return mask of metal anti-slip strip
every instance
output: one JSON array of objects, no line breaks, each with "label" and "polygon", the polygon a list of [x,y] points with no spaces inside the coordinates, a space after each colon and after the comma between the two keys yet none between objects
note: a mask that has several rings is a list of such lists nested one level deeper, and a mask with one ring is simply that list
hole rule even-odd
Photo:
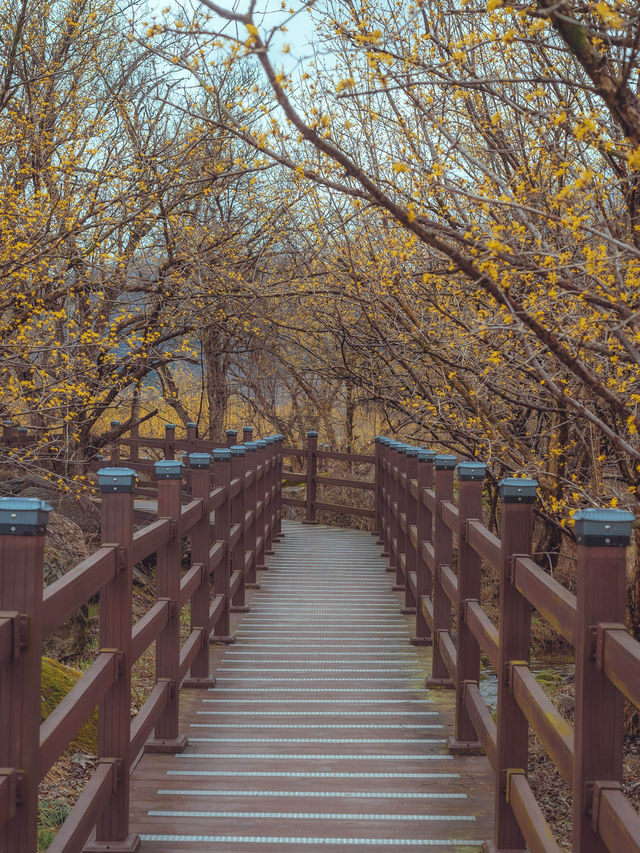
[{"label": "metal anti-slip strip", "polygon": [[[329,760],[370,761],[397,761],[404,760],[408,761],[437,760],[449,761],[453,760],[453,756],[448,754],[364,754],[324,753],[320,754],[294,753],[290,754],[270,753],[183,753],[174,755],[177,760],[192,759],[200,760],[207,759],[242,760],[246,759],[255,760],[300,760],[309,761],[318,760],[325,761]],[[439,741],[444,745],[445,741]]]},{"label": "metal anti-slip strip", "polygon": [[227,738],[208,738],[190,737],[188,742],[201,743],[268,743],[317,744],[321,743],[344,744],[408,744],[412,743],[421,744],[444,744],[444,739],[414,738],[397,738],[391,739],[369,738],[276,738],[270,737],[248,738],[241,737]]},{"label": "metal anti-slip strip", "polygon": [[421,800],[438,799],[467,799],[467,794],[463,793],[419,792],[353,792],[329,791],[289,791],[267,790],[224,790],[202,789],[162,789],[157,791],[157,795],[214,797],[219,796],[237,796],[245,798],[253,797],[312,798],[334,798],[393,799],[417,799]]},{"label": "metal anti-slip strip", "polygon": [[409,847],[434,846],[457,847],[481,846],[482,842],[475,840],[427,839],[382,839],[345,837],[341,838],[331,837],[312,837],[308,836],[294,837],[272,836],[186,835],[141,834],[142,841],[149,842],[169,842],[173,844],[180,842],[203,843],[211,844],[216,843],[228,844],[239,843],[254,843],[258,845],[273,844],[288,844],[334,846],[340,845],[347,846],[402,846]]},{"label": "metal anti-slip strip", "polygon": [[460,773],[435,773],[363,772],[299,771],[277,771],[273,770],[263,771],[251,769],[245,770],[166,770],[168,776],[208,777],[292,778],[302,778],[363,779],[425,779],[460,778]]},{"label": "metal anti-slip strip", "polygon": [[475,816],[471,815],[390,814],[327,813],[283,812],[218,811],[182,810],[147,810],[148,816],[223,818],[265,819],[279,819],[286,820],[293,819],[314,820],[347,820],[354,821],[358,820],[379,821],[476,821]]}]

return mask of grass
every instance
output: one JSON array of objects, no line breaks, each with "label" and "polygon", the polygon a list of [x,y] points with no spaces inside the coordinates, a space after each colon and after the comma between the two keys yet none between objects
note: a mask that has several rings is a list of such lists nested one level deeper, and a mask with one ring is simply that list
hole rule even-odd
[{"label": "grass", "polygon": [[46,851],[47,847],[53,842],[59,828],[63,824],[71,809],[70,805],[63,799],[55,798],[57,799],[44,799],[39,802],[38,809],[38,853],[42,851]]}]

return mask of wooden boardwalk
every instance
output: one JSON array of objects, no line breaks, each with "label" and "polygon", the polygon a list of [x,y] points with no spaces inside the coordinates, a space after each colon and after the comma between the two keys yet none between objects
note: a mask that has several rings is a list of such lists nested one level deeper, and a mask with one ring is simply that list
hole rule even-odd
[{"label": "wooden boardwalk", "polygon": [[211,648],[211,666],[218,679],[214,689],[183,691],[181,731],[188,733],[189,747],[179,755],[145,754],[132,775],[132,830],[141,834],[143,851],[286,851],[394,848],[474,849],[492,836],[493,777],[485,757],[450,757],[444,741],[452,732],[454,693],[448,690],[427,690],[423,684],[429,672],[430,651],[409,644],[410,618],[401,614],[401,594],[390,591],[392,580],[373,538],[366,533],[289,522],[284,525],[285,536],[260,579],[261,588],[252,594],[250,612],[238,616],[236,644]]}]

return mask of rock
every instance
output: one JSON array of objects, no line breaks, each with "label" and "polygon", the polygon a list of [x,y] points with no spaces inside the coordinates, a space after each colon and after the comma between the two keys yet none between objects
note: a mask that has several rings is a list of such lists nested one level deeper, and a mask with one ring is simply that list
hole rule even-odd
[{"label": "rock", "polygon": [[561,694],[557,700],[557,707],[559,712],[564,716],[568,716],[574,714],[575,702],[572,696],[565,694]]}]

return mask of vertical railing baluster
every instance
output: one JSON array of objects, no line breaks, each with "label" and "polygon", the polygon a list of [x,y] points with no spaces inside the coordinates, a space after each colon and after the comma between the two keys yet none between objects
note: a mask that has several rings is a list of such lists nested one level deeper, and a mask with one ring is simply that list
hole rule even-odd
[{"label": "vertical railing baluster", "polygon": [[316,524],[317,480],[317,469],[318,459],[317,455],[318,433],[317,431],[312,430],[307,432],[307,446],[306,457],[307,461],[306,480],[305,519],[303,523],[308,524]]},{"label": "vertical railing baluster", "polygon": [[175,434],[176,427],[174,423],[166,423],[165,426],[164,451],[164,456],[165,460],[174,460],[176,449],[175,444],[176,437]]},{"label": "vertical railing baluster", "polygon": [[412,481],[417,479],[418,457],[418,447],[406,447],[405,477],[404,484],[405,497],[404,501],[405,525],[404,545],[405,551],[405,571],[404,606],[401,611],[405,614],[411,614],[416,613],[416,598],[411,586],[411,575],[416,576],[417,560],[416,548],[411,539],[411,528],[416,526],[417,518],[417,507],[416,498],[411,494]]},{"label": "vertical railing baluster", "polygon": [[170,540],[157,550],[156,587],[158,600],[166,600],[168,607],[167,623],[157,637],[155,658],[156,668],[156,680],[165,679],[169,682],[170,695],[168,701],[159,718],[154,729],[154,735],[145,745],[145,752],[180,752],[186,747],[187,738],[179,733],[178,725],[179,705],[179,673],[180,627],[178,607],[181,560],[181,540],[179,535],[180,499],[182,484],[182,464],[173,460],[161,460],[154,465],[158,488],[158,518],[171,518],[172,531]]},{"label": "vertical railing baluster", "polygon": [[481,462],[460,462],[457,469],[459,485],[458,507],[459,521],[458,538],[456,624],[456,648],[457,654],[455,735],[447,741],[451,754],[481,754],[482,748],[465,705],[465,691],[467,682],[478,683],[480,675],[480,647],[466,621],[466,601],[480,601],[481,585],[481,559],[467,543],[468,520],[482,520],[482,494],[486,466]]},{"label": "vertical railing baluster", "polygon": [[498,850],[524,850],[526,845],[517,821],[505,796],[506,772],[510,769],[520,769],[527,773],[528,755],[528,722],[512,694],[511,685],[510,661],[530,662],[530,642],[531,606],[512,583],[513,555],[529,554],[531,550],[534,505],[536,500],[537,480],[508,478],[500,481],[499,488],[501,503],[501,547],[502,551],[500,579],[498,681],[497,759],[495,771],[495,843]]},{"label": "vertical railing baluster", "polygon": [[404,445],[400,442],[394,442],[393,447],[391,478],[391,493],[392,497],[391,508],[391,535],[389,563],[395,573],[394,583],[392,589],[398,591],[404,589],[404,582],[400,562],[400,556],[402,552],[402,541],[400,523],[400,519],[402,503],[401,476],[403,471],[405,458],[404,453]]},{"label": "vertical railing baluster", "polygon": [[110,423],[111,432],[114,434],[111,442],[110,455],[110,462],[112,466],[118,466],[120,459],[120,439],[117,433],[121,424],[120,420],[113,419]]},{"label": "vertical railing baluster", "polygon": [[416,625],[415,634],[411,639],[411,643],[415,645],[431,645],[432,641],[431,632],[422,609],[422,598],[426,596],[431,597],[433,588],[433,580],[424,556],[422,547],[424,542],[433,543],[433,518],[431,510],[426,506],[422,498],[424,489],[433,487],[433,461],[436,455],[435,451],[419,449],[417,460],[417,475],[419,494],[416,510],[417,542],[416,569],[417,582],[416,609]]},{"label": "vertical railing baluster", "polygon": [[597,832],[599,799],[602,789],[620,789],[623,778],[624,721],[624,697],[603,672],[603,649],[607,627],[624,627],[626,599],[626,548],[630,542],[634,516],[629,512],[612,509],[588,509],[574,513],[577,548],[577,600],[575,656],[575,701],[573,807],[573,852],[578,853],[604,853],[608,849]]},{"label": "vertical railing baluster", "polygon": [[239,491],[231,503],[231,525],[240,524],[240,534],[235,544],[231,549],[231,575],[238,571],[240,575],[239,585],[231,600],[231,612],[248,612],[250,608],[245,602],[246,531],[246,505],[247,495],[245,474],[247,470],[247,464],[246,447],[242,445],[234,445],[230,448],[231,454],[231,472],[232,480],[240,480],[240,486]]},{"label": "vertical railing baluster", "polygon": [[0,765],[2,775],[9,778],[10,797],[7,807],[7,821],[0,824],[0,849],[9,853],[33,853],[37,848],[39,761],[39,741],[41,681],[41,617],[43,586],[44,544],[50,505],[35,498],[3,497],[0,501],[0,613],[13,621],[13,658],[0,669],[0,710],[2,714],[2,734],[0,738]]},{"label": "vertical railing baluster", "polygon": [[224,551],[223,558],[214,569],[214,594],[224,596],[224,607],[214,627],[211,639],[215,642],[229,644],[235,642],[235,634],[231,633],[230,619],[231,605],[230,596],[231,550],[229,541],[232,515],[231,510],[232,503],[229,492],[231,477],[231,450],[219,448],[213,450],[215,487],[226,489],[226,497],[222,504],[215,510],[214,525],[214,541],[224,543]]},{"label": "vertical railing baluster", "polygon": [[210,564],[211,531],[210,514],[211,472],[211,456],[207,453],[190,453],[189,459],[191,482],[191,497],[202,501],[203,507],[202,517],[191,530],[191,565],[203,565],[200,583],[191,597],[190,617],[191,631],[201,628],[204,634],[204,642],[191,666],[189,675],[184,681],[184,686],[206,689],[215,685],[215,678],[209,672],[209,637],[213,627],[210,621],[210,597],[211,587]]},{"label": "vertical railing baluster", "polygon": [[[275,436],[271,435],[266,438],[267,447],[266,452],[267,458],[268,472],[265,482],[265,505],[266,509],[264,519],[265,538],[264,555],[269,556],[274,554],[273,547],[274,537],[276,533],[277,514],[275,488],[276,484],[276,449],[275,447],[277,440]],[[266,559],[260,569],[267,570]]]},{"label": "vertical railing baluster", "polygon": [[455,685],[448,672],[439,647],[439,632],[451,632],[451,606],[441,581],[441,567],[450,566],[453,550],[453,533],[442,520],[442,502],[453,500],[453,479],[456,462],[456,456],[439,454],[434,457],[436,506],[434,536],[435,572],[433,586],[433,654],[432,676],[427,680],[427,686],[453,688]]},{"label": "vertical railing baluster", "polygon": [[[251,473],[251,481],[246,487],[245,510],[250,519],[244,521],[245,529],[245,566],[244,571],[245,575],[244,588],[258,588],[256,569],[257,545],[257,515],[258,483],[260,460],[260,450],[257,442],[248,441],[244,443],[247,455],[247,472]],[[243,433],[252,428],[245,427]]]},{"label": "vertical railing baluster", "polygon": [[[390,444],[391,440],[385,437],[380,437],[380,490],[381,504],[379,544],[382,546],[381,558],[389,558],[389,511],[388,507],[389,495],[388,491],[389,487],[389,480],[387,470],[388,463],[390,455]],[[389,571],[389,564],[385,570]]]},{"label": "vertical railing baluster", "polygon": [[276,486],[277,490],[276,497],[276,506],[277,524],[274,538],[274,542],[286,537],[282,530],[283,500],[282,486],[283,472],[283,450],[284,436],[281,434],[277,434],[273,437],[276,439],[275,443],[276,453]]},{"label": "vertical railing baluster", "polygon": [[118,574],[103,587],[100,594],[99,635],[100,648],[117,650],[118,678],[100,702],[98,724],[98,757],[116,761],[116,779],[113,792],[97,824],[95,841],[83,848],[90,853],[112,849],[133,853],[139,849],[140,841],[138,835],[129,833],[130,767],[131,761],[130,746],[131,678],[132,594],[133,492],[137,477],[136,472],[127,468],[108,468],[97,471],[102,500],[101,539],[103,544],[115,544],[118,549]]}]

